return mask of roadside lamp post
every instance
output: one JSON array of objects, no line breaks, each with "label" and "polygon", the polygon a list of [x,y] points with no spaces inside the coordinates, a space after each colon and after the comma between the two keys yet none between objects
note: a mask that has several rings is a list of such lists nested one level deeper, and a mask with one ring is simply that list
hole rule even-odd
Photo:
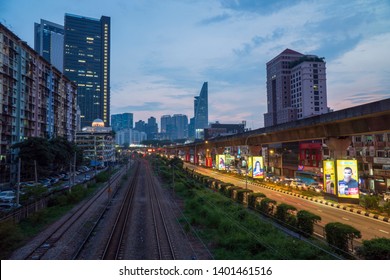
[{"label": "roadside lamp post", "polygon": [[271,157],[274,153],[274,150],[272,149],[268,149],[267,165],[267,167],[268,173],[270,170],[270,155]]}]

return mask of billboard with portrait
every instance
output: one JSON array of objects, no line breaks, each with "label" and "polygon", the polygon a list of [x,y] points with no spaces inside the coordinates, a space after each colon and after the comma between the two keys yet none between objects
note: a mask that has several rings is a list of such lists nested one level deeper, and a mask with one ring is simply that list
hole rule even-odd
[{"label": "billboard with portrait", "polygon": [[323,167],[324,173],[323,171],[324,177],[324,190],[326,193],[336,195],[336,177],[335,162],[332,160],[324,160],[323,163]]},{"label": "billboard with portrait", "polygon": [[255,178],[259,178],[263,179],[264,177],[264,170],[263,157],[259,156],[254,156],[253,158],[252,156],[253,168],[252,177]]},{"label": "billboard with portrait", "polygon": [[224,170],[226,169],[225,160],[225,155],[221,154],[222,155],[216,155],[216,165],[218,170]]},{"label": "billboard with portrait", "polygon": [[336,160],[337,170],[337,189],[338,197],[347,198],[354,198],[359,199],[358,177],[357,160]]}]

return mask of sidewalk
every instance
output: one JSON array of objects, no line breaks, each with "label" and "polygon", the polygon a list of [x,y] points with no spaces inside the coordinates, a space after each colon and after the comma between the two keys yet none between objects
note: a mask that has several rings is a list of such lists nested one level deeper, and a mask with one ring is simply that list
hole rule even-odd
[{"label": "sidewalk", "polygon": [[371,218],[390,223],[390,218],[388,217],[372,213],[365,209],[359,205],[352,205],[345,203],[340,203],[326,200],[323,196],[311,197],[306,196],[301,194],[290,191],[284,190],[283,189],[267,185],[263,183],[257,182],[248,181],[248,183],[260,186],[261,187],[269,189],[294,196],[298,197],[318,203],[322,204],[341,209],[346,211],[355,213],[366,216]]}]

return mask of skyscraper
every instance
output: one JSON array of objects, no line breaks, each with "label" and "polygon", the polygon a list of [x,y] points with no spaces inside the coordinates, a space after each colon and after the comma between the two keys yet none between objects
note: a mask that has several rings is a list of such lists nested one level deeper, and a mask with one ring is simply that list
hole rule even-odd
[{"label": "skyscraper", "polygon": [[174,129],[174,133],[172,133],[172,140],[182,139],[186,139],[188,136],[188,118],[186,115],[180,114],[174,114],[172,117],[172,125]]},{"label": "skyscraper", "polygon": [[194,104],[194,119],[195,139],[199,139],[203,138],[203,129],[208,127],[208,83],[206,82],[205,81],[201,89],[200,94],[199,96],[195,97]]},{"label": "skyscraper", "polygon": [[131,113],[124,113],[122,114],[117,114],[111,115],[111,126],[114,132],[115,131],[116,132],[121,130],[124,129],[132,129],[133,127],[133,114]]},{"label": "skyscraper", "polygon": [[73,81],[78,85],[78,103],[80,107],[81,115],[81,127],[89,126],[95,118],[103,119],[105,126],[109,126],[110,106],[110,17],[102,16],[100,20],[81,16],[66,14],[65,19],[64,54],[64,73]]},{"label": "skyscraper", "polygon": [[41,19],[40,23],[34,23],[34,50],[40,55],[62,72],[63,71],[64,41],[64,26],[45,20]]},{"label": "skyscraper", "polygon": [[287,49],[267,63],[267,112],[264,116],[265,127],[271,126],[328,112],[327,102],[326,81],[326,71],[324,59],[313,55],[304,55],[291,49]]}]

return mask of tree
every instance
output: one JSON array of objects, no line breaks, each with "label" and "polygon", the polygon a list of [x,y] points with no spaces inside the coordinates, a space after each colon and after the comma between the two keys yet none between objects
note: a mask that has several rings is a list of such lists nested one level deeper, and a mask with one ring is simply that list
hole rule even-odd
[{"label": "tree", "polygon": [[33,137],[21,142],[17,143],[12,146],[13,149],[19,149],[19,156],[21,159],[23,165],[21,174],[22,178],[34,178],[34,160],[37,164],[38,177],[40,175],[46,175],[50,172],[50,168],[54,158],[54,156],[50,148],[49,142],[46,138]]},{"label": "tree", "polygon": [[297,214],[297,227],[301,230],[306,234],[308,235],[312,235],[314,231],[314,224],[321,220],[321,217],[310,212],[305,210],[300,210]]},{"label": "tree", "polygon": [[76,154],[76,164],[78,165],[82,163],[83,158],[83,154],[81,150],[73,143],[68,141],[65,137],[57,137],[49,140],[51,151],[54,157],[53,164],[53,170],[62,170],[69,167],[70,161],[73,165],[74,157],[75,152]]},{"label": "tree", "polygon": [[349,243],[353,244],[352,243],[354,238],[361,238],[361,232],[353,227],[349,225],[344,224],[337,222],[333,223],[328,223],[325,227],[326,237],[327,243],[333,246],[334,246],[344,252],[348,252],[349,248]]},{"label": "tree", "polygon": [[388,238],[376,238],[369,240],[365,240],[363,241],[363,245],[357,249],[357,252],[358,256],[364,259],[369,260],[390,260],[390,239]]}]

